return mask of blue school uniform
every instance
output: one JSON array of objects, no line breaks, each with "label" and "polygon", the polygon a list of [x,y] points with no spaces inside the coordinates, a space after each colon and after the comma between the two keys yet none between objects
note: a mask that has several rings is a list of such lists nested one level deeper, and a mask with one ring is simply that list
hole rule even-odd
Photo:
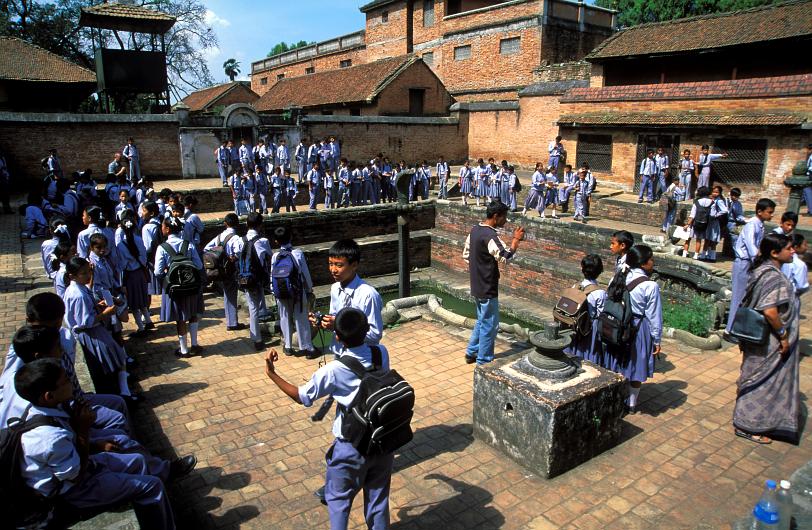
[{"label": "blue school uniform", "polygon": [[264,171],[255,172],[254,178],[256,189],[256,194],[257,198],[255,201],[254,208],[259,209],[263,214],[267,212],[267,197],[269,189],[269,183],[267,175]]},{"label": "blue school uniform", "polygon": [[559,204],[566,206],[568,202],[570,194],[573,190],[578,179],[578,173],[571,171],[565,172],[562,178],[564,185],[559,191]]},{"label": "blue school uniform", "polygon": [[796,311],[800,314],[801,303],[800,299],[802,295],[809,291],[808,272],[808,267],[802,258],[795,254],[793,258],[792,262],[783,264],[781,268],[782,273],[788,278],[793,285],[795,295]]},{"label": "blue school uniform", "polygon": [[548,150],[549,156],[548,163],[548,167],[553,167],[556,172],[557,172],[562,152],[563,152],[563,145],[559,142],[552,140],[548,145]]},{"label": "blue school uniform", "polygon": [[60,263],[59,268],[55,272],[53,278],[54,292],[61,298],[63,298],[66,289],[70,282],[67,276],[66,266],[64,263]]},{"label": "blue school uniform", "polygon": [[475,183],[474,195],[478,197],[486,197],[488,194],[488,187],[491,171],[490,167],[486,166],[477,166],[474,170]]},{"label": "blue school uniform", "polygon": [[341,167],[338,171],[338,207],[347,207],[350,203],[350,170],[346,167]]},{"label": "blue school uniform", "polygon": [[[327,465],[325,496],[332,528],[347,528],[352,501],[359,490],[364,489],[365,520],[370,528],[387,528],[389,524],[389,492],[394,454],[363,456],[348,442],[343,439],[342,432],[343,413],[341,407],[349,407],[358,391],[360,379],[341,362],[334,360],[317,370],[308,383],[299,387],[298,392],[300,400],[307,408],[320,398],[331,395],[338,404],[333,430],[335,440],[326,455]],[[368,345],[342,350],[339,355],[355,357],[365,367],[372,368],[372,354]],[[389,358],[387,350],[379,345],[381,352],[382,368],[389,370]]]},{"label": "blue school uniform", "polygon": [[[600,322],[598,318],[603,311],[606,298],[606,290],[602,288],[598,288],[587,295],[587,308],[591,324],[591,330],[589,334],[584,336],[577,334],[571,345],[565,349],[566,353],[594,363],[600,366],[604,366],[604,359],[603,346],[601,342]],[[598,286],[597,282],[584,279],[578,286],[581,290],[585,290],[588,286]]]},{"label": "blue school uniform", "polygon": [[[237,237],[231,238],[225,247],[226,254],[235,260],[239,260],[245,244],[253,240],[255,254],[262,267],[261,273],[266,278],[270,278],[270,264],[273,253],[268,238],[260,237],[254,229],[248,229],[245,238]],[[246,297],[249,313],[249,327],[251,340],[255,343],[262,341],[259,325],[259,316],[264,300],[264,285],[259,284],[245,290]]]},{"label": "blue school uniform", "polygon": [[556,173],[550,172],[545,175],[545,189],[542,198],[542,204],[541,208],[542,210],[551,205],[556,206],[558,203],[558,179]]},{"label": "blue school uniform", "polygon": [[[227,327],[236,327],[239,323],[237,310],[238,300],[238,286],[236,278],[234,276],[223,279],[222,285],[224,296],[224,308]],[[217,246],[221,246],[225,247],[229,240],[237,236],[235,229],[229,227],[213,239],[204,247],[204,251],[208,251]]]},{"label": "blue school uniform", "polygon": [[307,164],[307,149],[305,145],[300,142],[297,146],[294,154],[294,158],[297,163],[298,183],[304,182],[306,173],[308,169]]},{"label": "blue school uniform", "polygon": [[50,239],[44,241],[41,246],[41,257],[42,263],[47,275],[51,279],[53,279],[56,273],[56,269],[54,268],[59,266],[52,263],[54,258],[53,253],[60,241],[59,236],[55,236]]},{"label": "blue school uniform", "polygon": [[294,178],[290,177],[285,179],[286,183],[286,211],[297,211],[296,204],[296,197],[298,193],[298,186],[297,182]]},{"label": "blue school uniform", "polygon": [[139,149],[133,144],[128,143],[122,150],[122,155],[129,159],[129,175],[130,181],[134,184],[141,180],[140,159]]},{"label": "blue school uniform", "polygon": [[[311,326],[308,320],[308,308],[307,295],[313,291],[313,285],[305,257],[302,251],[288,243],[282,246],[280,251],[290,254],[296,265],[302,283],[303,289],[299,300],[277,300],[280,324],[283,340],[283,346],[288,349],[292,349],[292,333],[294,326],[298,336],[300,350],[309,351],[313,349],[311,338]],[[280,252],[275,252],[271,259],[271,274],[280,256]]]},{"label": "blue school uniform", "polygon": [[509,189],[508,194],[508,206],[511,211],[517,211],[517,197],[518,193],[516,189],[519,182],[518,177],[515,173],[509,173],[506,178],[506,181]]},{"label": "blue school uniform", "polygon": [[524,210],[535,208],[542,212],[543,209],[543,204],[545,189],[545,185],[546,179],[543,173],[539,171],[535,171],[531,177],[530,188],[524,204]]},{"label": "blue school uniform", "polygon": [[648,202],[653,202],[654,186],[654,180],[658,174],[657,165],[654,159],[647,157],[641,161],[641,163],[638,174],[639,173],[641,180],[638,202],[642,201],[645,194]]},{"label": "blue school uniform", "polygon": [[464,195],[469,194],[473,192],[473,172],[471,168],[463,166],[460,170],[459,176],[460,188],[460,192]]},{"label": "blue school uniform", "polygon": [[254,167],[253,148],[248,144],[244,144],[246,145],[241,145],[238,149],[238,155],[239,161],[244,171],[253,172]]},{"label": "blue school uniform", "polygon": [[662,155],[657,154],[654,158],[658,177],[658,184],[656,192],[656,196],[659,197],[664,193],[668,186],[668,178],[670,175],[670,160],[668,156],[664,154]]},{"label": "blue school uniform", "polygon": [[273,200],[272,213],[279,213],[279,212],[284,200],[284,194],[285,188],[282,175],[278,173],[275,173],[270,176],[272,195],[273,193]]},{"label": "blue school uniform", "polygon": [[[161,292],[162,296],[160,318],[162,322],[185,322],[196,317],[203,305],[201,293],[171,299],[165,288]],[[157,248],[153,273],[162,283],[170,262],[170,255],[162,245]],[[191,258],[195,267],[202,271],[203,265],[196,247],[190,243],[186,255]],[[180,252],[184,240],[176,234],[170,234],[165,243],[172,247],[176,252]]]},{"label": "blue school uniform", "polygon": [[419,171],[420,178],[421,194],[423,199],[426,200],[428,199],[429,189],[431,178],[431,168],[428,166],[423,166]]},{"label": "blue school uniform", "polygon": [[123,216],[125,211],[129,211],[134,212],[133,206],[127,202],[123,203],[119,202],[114,209],[114,214],[118,220],[121,220]]},{"label": "blue school uniform", "polygon": [[323,175],[322,183],[325,192],[324,205],[326,209],[335,208],[338,200],[337,185],[333,176],[326,171]]},{"label": "blue school uniform", "polygon": [[308,171],[307,175],[309,195],[309,209],[314,211],[317,207],[318,194],[321,184],[321,176],[319,171],[314,167]]},{"label": "blue school uniform", "polygon": [[255,176],[252,172],[251,174],[246,175],[246,178],[242,181],[245,197],[248,202],[249,207],[250,211],[256,211],[256,200],[257,186]]},{"label": "blue school uniform", "polygon": [[697,163],[700,172],[697,179],[697,188],[710,186],[711,166],[715,160],[722,158],[722,154],[700,154]]},{"label": "blue school uniform", "polygon": [[25,210],[25,234],[31,238],[46,237],[48,232],[48,223],[40,206],[32,205],[28,205]]},{"label": "blue school uniform", "polygon": [[150,275],[148,286],[148,293],[151,295],[160,295],[163,291],[160,283],[153,273],[153,267],[157,248],[163,240],[163,236],[161,232],[161,220],[156,217],[149,220],[142,228],[141,234],[142,240],[147,253],[147,263]]},{"label": "blue school uniform", "polygon": [[99,367],[105,375],[117,373],[126,363],[126,354],[124,348],[117,343],[104,325],[96,320],[96,302],[93,294],[87,286],[78,284],[73,280],[65,291],[64,300],[66,308],[65,319],[68,326],[84,350],[86,359]]},{"label": "blue school uniform", "polygon": [[495,171],[492,170],[489,183],[488,191],[488,195],[493,199],[500,198],[501,191],[502,177],[502,171],[503,170],[499,169]]},{"label": "blue school uniform", "polygon": [[662,227],[663,231],[667,231],[670,226],[674,223],[679,202],[685,200],[685,189],[679,187],[673,183],[666,189],[665,193],[670,193],[675,202],[674,206],[672,208],[668,208],[665,214]]},{"label": "blue school uniform", "polygon": [[[382,298],[375,288],[368,284],[357,275],[344,287],[339,281],[332,284],[330,294],[330,303],[329,314],[334,316],[342,309],[346,307],[352,307],[360,310],[366,315],[369,327],[365,340],[365,344],[378,344],[382,338],[383,332],[382,308],[383,308]],[[334,336],[330,350],[337,355],[342,349]]]},{"label": "blue school uniform", "polygon": [[279,145],[276,150],[276,158],[278,166],[282,167],[283,171],[287,169],[290,170],[290,160],[289,151],[286,145]]},{"label": "blue school uniform", "polygon": [[136,234],[132,235],[136,252],[135,256],[127,244],[125,231],[120,227],[116,233],[116,246],[119,253],[122,285],[126,288],[128,307],[133,310],[148,310],[151,302],[148,287],[150,279],[146,250],[142,238]]},{"label": "blue school uniform", "polygon": [[[643,382],[654,374],[654,348],[661,343],[662,331],[662,312],[660,291],[657,283],[653,281],[645,281],[636,286],[630,293],[631,305],[633,315],[633,324],[637,330],[634,340],[627,355],[613,355],[610,347],[604,356],[606,363],[605,367],[624,376],[630,381]],[[627,285],[637,278],[646,277],[646,272],[639,268],[635,268],[628,273],[626,279]]]},{"label": "blue school uniform", "polygon": [[88,227],[79,233],[77,239],[77,255],[89,260],[90,250],[90,237],[97,233],[101,233],[106,237],[108,245],[109,257],[114,267],[118,267],[118,255],[115,246],[115,235],[112,229],[108,227],[102,228],[92,222]]},{"label": "blue school uniform", "polygon": [[229,150],[226,146],[218,147],[215,152],[217,168],[223,185],[226,185],[228,181],[228,174],[231,164],[231,154]]},{"label": "blue school uniform", "polygon": [[233,174],[229,180],[229,185],[231,189],[234,202],[234,210],[237,215],[247,215],[249,208],[246,189],[246,179],[244,179],[238,174]]},{"label": "blue school uniform", "polygon": [[205,228],[203,222],[199,216],[191,211],[187,207],[183,215],[185,221],[183,229],[184,239],[193,243],[198,248],[201,244],[201,238]]},{"label": "blue school uniform", "polygon": [[574,218],[577,218],[581,220],[587,215],[588,195],[589,184],[585,179],[581,180],[580,177],[575,185],[575,192],[574,201],[575,207]]}]

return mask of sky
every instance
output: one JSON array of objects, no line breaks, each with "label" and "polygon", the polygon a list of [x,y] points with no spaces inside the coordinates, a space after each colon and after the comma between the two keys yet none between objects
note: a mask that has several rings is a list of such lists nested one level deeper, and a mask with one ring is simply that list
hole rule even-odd
[{"label": "sky", "polygon": [[219,48],[206,51],[208,62],[214,80],[219,83],[229,81],[222,68],[223,61],[234,57],[240,64],[240,75],[238,79],[247,80],[250,73],[251,62],[263,59],[277,42],[320,41],[365,29],[365,16],[357,9],[368,1],[340,0],[263,0],[203,0],[207,10],[206,19],[218,36]]}]

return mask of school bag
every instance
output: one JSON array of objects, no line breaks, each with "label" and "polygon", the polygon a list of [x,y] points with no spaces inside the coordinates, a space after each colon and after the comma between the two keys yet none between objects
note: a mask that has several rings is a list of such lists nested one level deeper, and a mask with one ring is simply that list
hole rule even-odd
[{"label": "school bag", "polygon": [[24,456],[20,437],[25,433],[42,426],[50,426],[57,427],[61,424],[52,417],[37,415],[28,420],[29,404],[21,418],[11,418],[8,425],[0,429],[0,496],[4,501],[3,522],[0,526],[12,528],[27,527],[38,522],[43,522],[47,519],[52,508],[52,503],[47,499],[28,487],[22,475],[21,466]]},{"label": "school bag", "polygon": [[348,355],[341,356],[337,359],[360,379],[358,391],[351,404],[347,407],[339,405],[342,411],[342,437],[356,448],[361,455],[368,456],[390,454],[413,439],[413,435],[410,424],[413,414],[415,396],[413,388],[394,370],[382,370],[382,352],[378,346],[370,346],[373,365],[371,369],[366,369],[359,360]]},{"label": "school bag", "polygon": [[281,249],[278,254],[276,262],[273,264],[271,274],[271,286],[274,297],[278,300],[292,300],[294,304],[301,303],[301,295],[304,290],[301,274],[291,251]]},{"label": "school bag", "polygon": [[518,177],[519,176],[516,176],[514,188],[515,193],[520,193],[518,192],[522,191],[522,185]]},{"label": "school bag", "polygon": [[255,250],[254,243],[259,239],[258,235],[249,240],[243,236],[243,247],[237,265],[237,279],[239,287],[243,290],[257,286],[264,286],[264,277],[262,269],[262,265],[259,261],[259,258]]},{"label": "school bag", "polygon": [[207,279],[210,282],[224,281],[228,279],[233,279],[236,271],[235,265],[228,257],[225,250],[228,241],[236,235],[232,233],[226,236],[222,242],[209,250],[204,252],[202,258]]},{"label": "school bag", "polygon": [[583,288],[579,285],[564,290],[562,294],[559,298],[553,310],[553,319],[559,322],[583,336],[590,335],[592,328],[592,320],[589,314],[587,297],[591,293],[601,288],[593,284]]},{"label": "school bag", "polygon": [[194,295],[200,292],[202,285],[201,273],[194,263],[191,257],[187,255],[189,247],[189,242],[184,240],[179,252],[176,252],[172,246],[166,242],[162,243],[161,247],[169,254],[170,258],[168,270],[163,282],[164,288],[171,299],[177,299],[182,297]]},{"label": "school bag", "polygon": [[633,315],[631,305],[630,292],[644,281],[652,281],[644,276],[634,280],[627,285],[620,302],[616,302],[610,296],[605,299],[603,312],[599,315],[601,338],[605,344],[616,347],[629,345],[634,338],[636,330],[633,325]]},{"label": "school bag", "polygon": [[712,205],[707,206],[703,206],[698,203],[700,199],[694,200],[695,210],[696,208],[695,216],[693,220],[693,227],[695,231],[703,231],[707,229],[709,223],[711,208]]}]

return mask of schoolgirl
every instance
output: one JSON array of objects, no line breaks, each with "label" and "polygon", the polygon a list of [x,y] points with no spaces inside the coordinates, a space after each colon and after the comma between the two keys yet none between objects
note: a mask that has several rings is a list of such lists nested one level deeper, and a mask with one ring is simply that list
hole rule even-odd
[{"label": "schoolgirl", "polygon": [[46,237],[48,233],[48,223],[45,216],[44,211],[46,203],[38,192],[33,191],[29,193],[26,206],[24,207],[23,212],[25,219],[25,229],[21,236],[24,238],[33,238]]},{"label": "schoolgirl", "polygon": [[142,238],[138,234],[137,218],[133,212],[126,211],[116,232],[115,244],[119,254],[121,271],[121,282],[127,295],[127,305],[134,318],[137,330],[129,336],[134,337],[142,336],[146,331],[155,327],[149,313],[150,302],[149,285],[151,278],[148,265],[146,249]]},{"label": "schoolgirl", "polygon": [[480,206],[481,198],[487,198],[488,194],[488,184],[491,172],[490,167],[487,166],[482,158],[479,158],[477,162],[477,167],[473,169],[473,174],[475,182],[475,185],[473,193],[476,198],[477,206]]},{"label": "schoolgirl", "polygon": [[591,332],[587,335],[581,335],[577,333],[571,345],[564,352],[592,362],[604,367],[603,347],[601,342],[600,325],[598,318],[603,311],[606,295],[606,290],[598,285],[597,280],[603,270],[603,262],[598,254],[590,254],[581,259],[581,269],[584,279],[575,286],[586,294],[588,315],[591,323]]},{"label": "schoolgirl", "polygon": [[123,212],[127,211],[134,212],[134,209],[130,201],[130,195],[128,190],[122,189],[119,193],[119,203],[115,206],[114,211],[115,218],[119,220],[122,218]]},{"label": "schoolgirl", "polygon": [[468,199],[471,195],[473,191],[473,171],[470,167],[470,162],[466,159],[463,166],[460,168],[459,177],[460,192],[463,197],[463,204],[468,206]]},{"label": "schoolgirl", "polygon": [[703,186],[696,189],[696,198],[691,209],[686,225],[691,227],[692,235],[695,241],[695,251],[693,257],[696,260],[705,259],[706,254],[705,250],[709,247],[708,242],[714,237],[718,238],[719,227],[718,226],[718,220],[713,220],[711,213],[715,201],[710,196],[710,191],[707,187]]},{"label": "schoolgirl", "polygon": [[[148,201],[142,205],[142,209],[141,213],[144,223],[141,230],[141,237],[146,253],[147,268],[150,274],[150,278],[148,284],[148,295],[158,295],[162,294],[162,287],[157,277],[153,274],[153,270],[157,249],[163,241],[163,236],[161,227],[163,219],[159,211],[158,203]],[[145,318],[149,319],[148,311]]]},{"label": "schoolgirl", "polygon": [[109,328],[113,337],[118,343],[123,343],[122,334],[122,322],[128,322],[127,301],[122,291],[119,272],[110,262],[108,258],[109,251],[114,245],[114,239],[108,240],[101,232],[91,235],[89,261],[93,269],[93,279],[92,290],[98,300],[104,300],[107,306],[116,306],[116,312],[109,321]]},{"label": "schoolgirl", "polygon": [[510,195],[511,191],[510,176],[509,165],[506,160],[501,160],[501,167],[499,171],[501,175],[501,183],[499,197],[501,202],[502,202],[510,207]]},{"label": "schoolgirl", "polygon": [[[179,357],[186,358],[202,352],[202,348],[198,343],[198,319],[197,315],[202,304],[202,296],[199,292],[193,295],[170,297],[167,291],[168,286],[164,285],[162,292],[161,312],[160,316],[162,322],[168,322],[175,321],[179,343],[179,349],[174,353]],[[167,274],[171,259],[171,255],[166,246],[170,247],[176,252],[181,252],[182,248],[186,246],[186,254],[193,262],[195,267],[202,271],[203,267],[201,259],[195,246],[186,242],[182,239],[183,223],[181,219],[171,217],[163,220],[161,231],[166,241],[157,248],[153,272],[156,278],[162,282]],[[187,329],[191,340],[191,346],[187,345],[186,337]]]},{"label": "schoolgirl", "polygon": [[246,187],[247,176],[243,174],[241,170],[239,169],[233,173],[228,182],[232,194],[234,205],[234,211],[238,216],[247,214],[249,210]]},{"label": "schoolgirl", "polygon": [[183,199],[184,210],[182,216],[184,223],[184,239],[195,245],[196,248],[200,248],[202,235],[205,228],[204,224],[199,215],[195,213],[198,201],[194,195],[186,195]]},{"label": "schoolgirl", "polygon": [[683,157],[680,161],[680,168],[679,179],[686,191],[686,195],[687,199],[691,199],[695,196],[693,190],[691,189],[693,177],[695,170],[695,164],[691,156],[691,151],[686,148],[683,152]]},{"label": "schoolgirl", "polygon": [[625,265],[615,276],[607,291],[607,298],[619,302],[622,298],[625,290],[629,292],[633,317],[632,323],[636,333],[630,345],[616,350],[608,347],[605,356],[606,362],[605,367],[626,377],[629,382],[629,395],[627,399],[627,413],[635,414],[641,384],[654,375],[654,361],[661,351],[662,321],[662,311],[660,291],[657,283],[649,278],[654,268],[653,252],[650,247],[643,245],[635,245],[627,252]]},{"label": "schoolgirl", "polygon": [[50,219],[49,226],[52,237],[41,244],[41,258],[43,266],[49,278],[53,279],[56,273],[56,268],[52,267],[53,257],[53,252],[56,247],[61,241],[70,239],[67,222],[65,218],[61,216],[55,215]]},{"label": "schoolgirl", "polygon": [[573,187],[574,197],[574,220],[579,221],[585,224],[587,215],[586,210],[588,202],[588,192],[590,184],[587,179],[587,173],[586,169],[581,168],[577,175],[577,179]]},{"label": "schoolgirl", "polygon": [[49,267],[54,270],[53,279],[54,291],[60,298],[64,298],[65,291],[70,282],[67,274],[66,265],[76,254],[76,247],[67,239],[62,239],[54,248],[50,254]]},{"label": "schoolgirl", "polygon": [[[494,159],[490,158],[488,166],[491,168],[491,172],[488,190],[488,195],[491,200],[501,200],[501,189],[503,177],[503,173],[502,168],[498,168],[495,164]],[[506,204],[503,200],[502,202]]]},{"label": "schoolgirl", "polygon": [[[100,233],[104,234],[108,241],[115,241],[115,236],[114,231],[108,227],[101,208],[97,206],[89,206],[83,211],[82,222],[87,228],[79,232],[77,240],[77,255],[88,260],[90,252],[90,238],[93,234]],[[118,266],[118,258],[116,250],[111,248],[110,259],[114,267]]]},{"label": "schoolgirl", "polygon": [[542,171],[543,167],[541,163],[537,162],[534,173],[533,173],[528,194],[525,200],[524,207],[522,211],[523,216],[527,214],[528,209],[538,208],[540,212],[543,208],[543,195],[545,191],[545,186],[546,178]]},{"label": "schoolgirl", "polygon": [[93,272],[87,260],[75,255],[66,265],[66,270],[71,281],[64,294],[64,299],[66,308],[65,317],[66,322],[83,349],[85,358],[95,389],[98,393],[117,394],[132,402],[141,399],[132,394],[128,386],[126,366],[127,357],[124,348],[116,342],[108,330],[103,324],[115,314],[117,308],[95,300],[91,288],[93,280]]},{"label": "schoolgirl", "polygon": [[549,167],[545,175],[544,192],[542,196],[540,208],[540,217],[545,219],[545,211],[548,206],[552,206],[552,218],[557,219],[557,208],[559,191],[558,188],[558,178],[555,170],[553,167]]}]

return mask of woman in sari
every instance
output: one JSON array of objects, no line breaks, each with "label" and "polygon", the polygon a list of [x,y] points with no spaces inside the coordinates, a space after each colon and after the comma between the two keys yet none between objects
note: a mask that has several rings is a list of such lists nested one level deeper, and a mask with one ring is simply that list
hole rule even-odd
[{"label": "woman in sari", "polygon": [[794,252],[790,239],[783,235],[770,234],[764,237],[760,245],[760,253],[754,264],[747,287],[747,296],[750,300],[749,306],[763,314],[770,329],[769,341],[764,346],[743,342],[741,348],[743,358],[740,377],[737,382],[737,394],[733,422],[736,435],[760,444],[770,444],[773,437],[796,441],[798,436],[800,409],[799,382],[799,317],[794,300],[794,289],[791,283],[781,272],[781,266],[792,261]]}]

